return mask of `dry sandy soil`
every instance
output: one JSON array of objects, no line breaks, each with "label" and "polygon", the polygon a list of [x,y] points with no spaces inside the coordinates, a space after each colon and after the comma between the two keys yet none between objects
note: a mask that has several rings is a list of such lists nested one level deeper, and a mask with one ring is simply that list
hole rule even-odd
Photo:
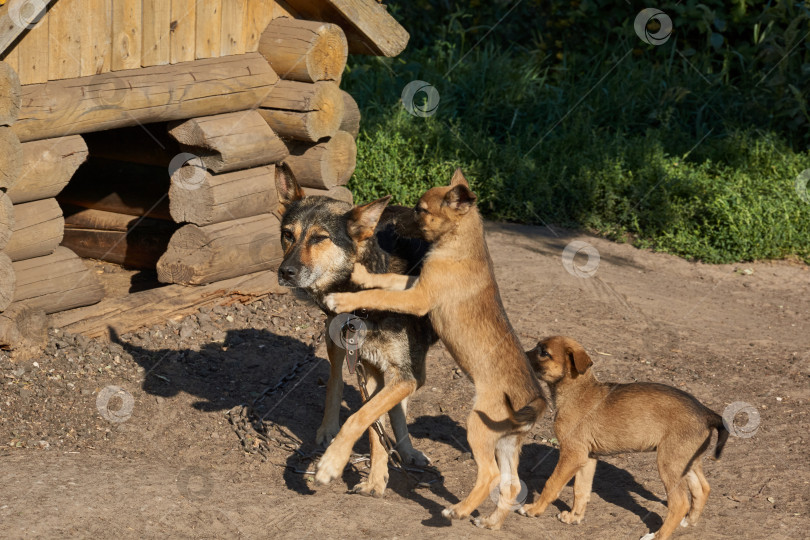
[{"label": "dry sandy soil", "polygon": [[[364,463],[348,467],[342,479],[324,487],[312,486],[310,471],[328,371],[322,339],[322,314],[289,293],[246,305],[222,307],[121,337],[121,344],[98,343],[52,330],[48,348],[42,356],[19,364],[0,356],[0,536],[7,538],[82,537],[115,538],[221,537],[452,538],[637,538],[661,525],[666,497],[651,454],[615,456],[600,462],[587,515],[580,526],[565,525],[554,517],[572,501],[571,486],[541,519],[510,516],[501,532],[480,531],[468,521],[448,522],[440,516],[441,509],[469,492],[476,472],[466,446],[464,425],[473,394],[471,382],[456,374],[453,360],[437,345],[428,359],[428,383],[413,397],[408,415],[414,445],[431,457],[444,479],[413,490],[405,477],[394,471],[385,498],[375,499],[346,493],[364,475]],[[696,528],[678,531],[678,538],[807,538],[810,527],[810,267],[787,262],[707,266],[561,230],[494,224],[488,226],[488,238],[507,312],[527,347],[543,336],[560,333],[575,336],[591,354],[602,380],[664,382],[687,390],[719,413],[736,401],[752,405],[760,416],[750,437],[732,437],[720,462],[705,460],[706,474],[713,488],[704,516]],[[300,363],[291,381],[256,405],[275,441],[264,449],[267,456],[246,452],[224,414],[273,386]],[[548,413],[533,431],[522,453],[521,474],[533,498],[553,469],[557,453]],[[578,277],[565,270],[561,257],[564,247],[574,239],[589,241],[602,257],[593,277]],[[347,374],[343,419],[359,406],[360,397]],[[108,386],[118,386],[126,392],[103,406]],[[360,441],[356,452],[367,452],[367,441]],[[249,437],[245,442],[251,449],[260,442]]]}]

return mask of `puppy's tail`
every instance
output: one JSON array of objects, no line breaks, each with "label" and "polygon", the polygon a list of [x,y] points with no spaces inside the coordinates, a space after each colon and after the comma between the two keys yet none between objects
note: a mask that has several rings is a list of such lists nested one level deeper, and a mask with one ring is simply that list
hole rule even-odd
[{"label": "puppy's tail", "polygon": [[709,427],[717,430],[718,434],[718,438],[715,449],[713,459],[717,460],[721,459],[721,455],[729,436],[729,432],[725,425],[722,417],[712,411],[709,420]]},{"label": "puppy's tail", "polygon": [[515,409],[508,394],[504,394],[505,402],[507,411],[511,420],[517,429],[528,429],[536,422],[546,409],[547,403],[543,397],[539,396],[534,399],[525,406],[518,410]]}]

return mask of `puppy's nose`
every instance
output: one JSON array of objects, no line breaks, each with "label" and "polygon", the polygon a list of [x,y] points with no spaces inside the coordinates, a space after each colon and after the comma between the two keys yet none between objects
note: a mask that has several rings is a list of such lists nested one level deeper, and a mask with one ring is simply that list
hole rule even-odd
[{"label": "puppy's nose", "polygon": [[293,266],[289,265],[279,267],[279,273],[281,277],[285,279],[290,280],[295,278],[297,273],[297,269]]}]

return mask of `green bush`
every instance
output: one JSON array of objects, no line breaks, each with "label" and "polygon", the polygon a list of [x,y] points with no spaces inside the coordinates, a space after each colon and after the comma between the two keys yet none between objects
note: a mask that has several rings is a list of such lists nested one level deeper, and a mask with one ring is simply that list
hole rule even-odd
[{"label": "green bush", "polygon": [[[392,6],[392,11],[412,34],[411,46],[398,59],[352,58],[345,81],[362,108],[363,121],[358,143],[358,167],[350,186],[361,201],[391,193],[399,204],[412,204],[426,188],[446,182],[455,167],[462,167],[479,195],[482,211],[491,219],[586,228],[615,239],[710,262],[797,256],[810,262],[810,205],[799,198],[795,177],[810,166],[806,106],[810,73],[810,48],[795,36],[810,31],[805,7],[792,3],[736,2],[725,8],[721,2],[686,2],[670,8],[675,30],[669,42],[656,48],[639,41],[631,25],[638,10],[618,1],[525,1],[504,17],[516,2],[450,2],[419,0]],[[415,78],[433,83],[442,97],[436,114],[425,119],[409,115],[398,101],[403,87]],[[794,50],[780,61],[779,52]]]}]

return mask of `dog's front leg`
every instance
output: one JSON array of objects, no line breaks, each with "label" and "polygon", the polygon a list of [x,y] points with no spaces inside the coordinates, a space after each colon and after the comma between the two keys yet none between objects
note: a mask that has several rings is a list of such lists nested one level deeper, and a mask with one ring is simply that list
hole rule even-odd
[{"label": "dog's front leg", "polygon": [[374,421],[387,412],[396,404],[413,393],[416,389],[416,380],[398,381],[387,384],[348,419],[332,443],[327,449],[319,461],[315,478],[318,483],[325,484],[340,476],[351,454],[352,447],[359,438],[371,425]]},{"label": "dog's front leg", "polygon": [[558,498],[562,490],[576,473],[587,463],[588,459],[587,450],[582,456],[577,452],[567,452],[565,448],[561,446],[560,455],[558,462],[552,474],[547,481],[537,501],[529,505],[525,505],[519,509],[519,513],[525,516],[537,517],[542,514],[551,503]]},{"label": "dog's front leg", "polygon": [[428,297],[419,286],[402,291],[392,291],[377,289],[368,290],[351,293],[336,293],[328,295],[325,300],[326,305],[332,310],[338,313],[344,313],[362,309],[368,309],[388,311],[419,316],[426,315],[430,309],[430,303]]},{"label": "dog's front leg", "polygon": [[316,443],[322,445],[328,445],[338,433],[340,428],[339,421],[339,416],[344,384],[342,377],[342,372],[345,351],[331,340],[328,327],[332,319],[330,316],[327,320],[326,340],[327,352],[330,363],[330,374],[327,382],[326,395],[323,420],[316,434]]},{"label": "dog's front leg", "polygon": [[355,264],[354,270],[351,279],[354,283],[365,289],[405,290],[413,286],[419,277],[390,273],[386,274],[377,274],[369,273],[363,265]]}]

